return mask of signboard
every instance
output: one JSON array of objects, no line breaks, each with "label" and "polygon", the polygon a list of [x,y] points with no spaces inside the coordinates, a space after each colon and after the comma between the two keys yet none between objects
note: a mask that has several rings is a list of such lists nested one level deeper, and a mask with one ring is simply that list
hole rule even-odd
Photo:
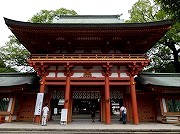
[{"label": "signboard", "polygon": [[58,108],[54,108],[54,114],[57,115],[58,113]]},{"label": "signboard", "polygon": [[67,115],[68,109],[61,109],[61,117],[60,124],[67,124]]},{"label": "signboard", "polygon": [[164,112],[167,113],[166,103],[165,98],[162,98],[162,103]]},{"label": "signboard", "polygon": [[43,102],[44,93],[38,93],[37,96],[35,110],[34,115],[41,115],[42,106]]}]

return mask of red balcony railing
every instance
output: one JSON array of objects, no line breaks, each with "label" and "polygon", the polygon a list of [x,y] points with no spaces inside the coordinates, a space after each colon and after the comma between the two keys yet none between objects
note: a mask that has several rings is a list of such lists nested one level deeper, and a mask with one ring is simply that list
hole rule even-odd
[{"label": "red balcony railing", "polygon": [[130,58],[137,59],[135,58],[139,59],[144,58],[142,59],[147,59],[147,56],[144,54],[32,54],[30,57],[30,59],[125,59]]}]

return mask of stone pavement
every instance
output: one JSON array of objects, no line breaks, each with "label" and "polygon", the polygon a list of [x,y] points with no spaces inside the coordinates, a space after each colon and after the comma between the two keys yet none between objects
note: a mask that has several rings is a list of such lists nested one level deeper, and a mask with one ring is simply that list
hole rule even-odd
[{"label": "stone pavement", "polygon": [[30,132],[35,133],[33,132],[41,133],[41,132],[45,134],[46,133],[51,133],[55,132],[64,133],[84,133],[88,134],[93,133],[178,133],[180,134],[180,124],[172,124],[152,123],[141,123],[138,125],[134,125],[129,123],[125,125],[118,121],[113,121],[111,125],[107,125],[97,121],[95,123],[90,120],[76,120],[71,123],[72,124],[64,125],[60,125],[60,123],[56,121],[49,121],[47,125],[48,126],[42,126],[39,124],[34,124],[31,122],[20,122],[6,123],[0,124],[0,133],[20,133],[21,131],[26,133]]}]

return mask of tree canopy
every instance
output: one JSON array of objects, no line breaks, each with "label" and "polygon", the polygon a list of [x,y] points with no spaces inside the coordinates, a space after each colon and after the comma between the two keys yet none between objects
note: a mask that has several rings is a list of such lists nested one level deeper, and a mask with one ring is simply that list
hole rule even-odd
[{"label": "tree canopy", "polygon": [[[165,72],[180,72],[180,60],[179,56],[180,50],[180,35],[179,37],[180,31],[180,25],[178,22],[174,22],[173,26],[159,42],[155,44],[155,46],[147,52],[147,54],[150,58],[151,62],[146,71]],[[129,23],[133,22],[137,23],[140,23],[157,21],[169,19],[172,19],[172,16],[164,11],[158,3],[156,3],[152,0],[140,0],[133,5],[131,10],[129,10],[130,15],[130,19],[125,22]]]},{"label": "tree canopy", "polygon": [[161,5],[162,8],[166,13],[171,15],[173,20],[180,22],[180,1],[178,0],[156,0],[157,3]]},{"label": "tree canopy", "polygon": [[55,16],[64,15],[77,15],[77,13],[73,10],[66,9],[64,8],[59,8],[61,9],[53,10],[42,10],[31,18],[29,21],[35,23],[52,23],[54,17],[55,19]]},{"label": "tree canopy", "polygon": [[[1,59],[4,59],[2,60],[1,61],[2,67],[5,68],[11,72],[12,71],[13,73],[16,70],[14,69],[15,67],[17,72],[21,66],[21,68],[24,67],[20,70],[26,71],[30,71],[29,67],[26,61],[26,60],[30,55],[30,54],[27,50],[18,40],[14,35],[10,35],[9,37],[9,41],[6,42],[5,46],[1,47],[0,49],[1,55]],[[53,10],[42,10],[38,13],[35,15],[33,15],[31,19],[27,21],[34,23],[52,23],[53,19],[55,16],[64,15],[77,15],[77,13],[73,10],[66,9],[64,8],[59,8],[61,9]],[[5,72],[5,70],[1,69],[1,71],[1,72]],[[11,70],[9,69],[11,68],[13,69]],[[0,67],[1,68],[1,66]]]},{"label": "tree canopy", "polygon": [[16,70],[6,65],[5,65],[4,61],[0,58],[0,73],[14,72],[16,72]]}]

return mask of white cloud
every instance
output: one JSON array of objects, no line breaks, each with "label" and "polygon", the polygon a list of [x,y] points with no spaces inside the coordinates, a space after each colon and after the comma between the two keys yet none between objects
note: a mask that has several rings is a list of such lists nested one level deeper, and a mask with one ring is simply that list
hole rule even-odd
[{"label": "white cloud", "polygon": [[62,7],[75,10],[79,15],[114,15],[123,13],[122,19],[128,19],[129,15],[128,14],[128,10],[131,9],[132,5],[139,0],[1,0],[0,3],[0,46],[3,46],[8,39],[8,35],[13,34],[11,32],[5,24],[4,21],[3,17],[9,18],[10,19],[22,21],[26,21],[30,19],[33,15],[37,13],[41,10],[43,9],[50,10],[54,10],[58,9]]}]

